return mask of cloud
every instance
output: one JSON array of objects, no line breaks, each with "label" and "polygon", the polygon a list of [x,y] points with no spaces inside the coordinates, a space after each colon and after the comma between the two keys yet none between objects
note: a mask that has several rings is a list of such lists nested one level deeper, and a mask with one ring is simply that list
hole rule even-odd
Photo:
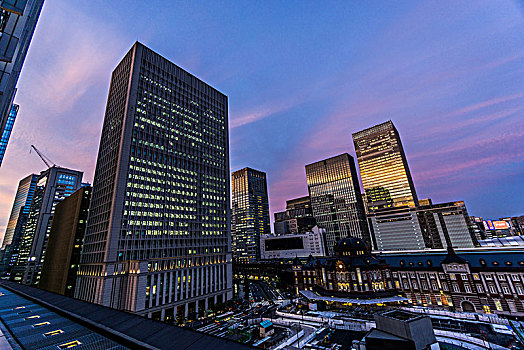
[{"label": "cloud", "polygon": [[29,154],[30,145],[34,144],[58,165],[84,171],[85,177],[89,181],[92,177],[111,72],[133,41],[126,40],[110,23],[103,23],[95,16],[91,16],[74,8],[70,2],[46,2],[42,12],[26,58],[18,84],[18,90],[15,100],[21,106],[0,172],[0,236],[3,235],[19,180],[31,173],[38,173],[46,167],[35,154]]},{"label": "cloud", "polygon": [[287,102],[289,103],[270,104],[258,107],[248,112],[239,114],[242,116],[238,117],[232,118],[230,122],[230,127],[231,129],[243,126],[266,118],[287,110],[295,106],[297,103]]}]

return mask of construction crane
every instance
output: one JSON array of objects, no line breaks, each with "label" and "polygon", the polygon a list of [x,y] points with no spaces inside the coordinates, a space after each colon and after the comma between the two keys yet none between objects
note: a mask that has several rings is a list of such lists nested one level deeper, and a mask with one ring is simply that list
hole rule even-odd
[{"label": "construction crane", "polygon": [[31,145],[30,154],[32,149],[36,150],[35,151],[41,159],[45,164],[48,167],[56,166],[56,164],[46,156],[41,153],[34,145]]}]

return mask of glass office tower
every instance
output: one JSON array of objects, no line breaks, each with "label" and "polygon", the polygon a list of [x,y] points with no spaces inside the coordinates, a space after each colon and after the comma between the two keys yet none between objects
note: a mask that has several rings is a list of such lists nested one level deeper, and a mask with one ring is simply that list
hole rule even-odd
[{"label": "glass office tower", "polygon": [[56,204],[60,202],[80,188],[83,174],[82,172],[60,167],[54,166],[42,172],[37,179],[26,223],[20,239],[19,252],[16,263],[13,267],[10,279],[25,284],[34,285],[38,284],[41,269],[45,256],[48,238]]},{"label": "glass office tower", "polygon": [[0,269],[0,276],[2,277],[10,275],[12,266],[16,261],[18,256],[18,252],[21,234],[23,233],[33,197],[34,192],[38,175],[34,174],[31,174],[20,181],[18,187],[7,226],[4,236],[2,246],[2,259]]},{"label": "glass office tower", "polygon": [[2,249],[5,249],[6,246],[12,244],[16,227],[20,217],[20,215],[28,215],[30,206],[32,200],[38,175],[32,174],[20,180],[11,212],[2,244]]},{"label": "glass office tower", "polygon": [[75,294],[77,298],[161,320],[171,321],[178,317],[194,318],[205,313],[215,303],[220,303],[232,297],[232,275],[229,199],[228,97],[137,41],[113,71],[102,132],[94,179],[91,203]]},{"label": "glass office tower", "polygon": [[319,227],[326,229],[326,246],[331,255],[336,242],[345,237],[357,237],[365,240],[367,244],[371,246],[371,242],[366,220],[365,211],[355,167],[354,160],[349,154],[345,153],[334,157],[311,164],[306,165],[306,174],[309,193],[314,216]]},{"label": "glass office tower", "polygon": [[398,131],[390,120],[383,123],[358,132],[353,134],[353,138],[362,182],[366,197],[368,211],[384,208],[404,206],[418,206],[418,200]]},{"label": "glass office tower", "polygon": [[16,86],[37,21],[43,5],[43,0],[12,0],[8,1],[0,1],[0,131],[5,130],[9,115],[12,110],[12,106],[16,90]]},{"label": "glass office tower", "polygon": [[266,178],[266,173],[246,167],[232,173],[232,249],[234,259],[239,262],[251,262],[260,258],[260,241],[261,235],[270,233],[270,222],[267,183]]},{"label": "glass office tower", "polygon": [[19,105],[13,104],[10,111],[6,122],[4,128],[0,133],[0,165],[1,167],[6,150],[8,142],[10,138],[11,133],[14,126],[14,123],[18,113]]}]

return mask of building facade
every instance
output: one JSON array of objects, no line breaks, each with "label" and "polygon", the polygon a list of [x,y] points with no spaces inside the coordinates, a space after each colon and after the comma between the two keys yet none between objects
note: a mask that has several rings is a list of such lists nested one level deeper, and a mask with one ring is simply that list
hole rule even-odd
[{"label": "building facade", "polygon": [[310,232],[289,234],[277,236],[263,235],[261,238],[261,259],[274,259],[302,257],[315,256],[325,256],[327,252],[325,245],[325,229],[314,227]]},{"label": "building facade", "polygon": [[2,164],[10,137],[18,112],[19,108],[18,104],[13,104],[7,118],[4,128],[0,132],[0,166]]},{"label": "building facade", "polygon": [[243,262],[248,262],[260,259],[260,242],[261,236],[270,234],[270,227],[269,206],[266,173],[246,167],[232,173],[232,245],[233,257],[236,261]]},{"label": "building facade", "polygon": [[49,236],[46,253],[38,286],[39,288],[66,296],[73,297],[76,283],[76,279],[87,221],[92,188],[89,186],[83,186],[73,194],[56,205],[55,211]]},{"label": "building facade", "polygon": [[355,237],[363,239],[366,243],[372,245],[366,220],[364,205],[362,199],[354,161],[350,155],[346,153],[324,160],[306,165],[306,176],[313,214],[319,227],[326,229],[326,242],[328,251],[332,253],[335,242],[346,237]]},{"label": "building facade", "polygon": [[456,248],[472,248],[478,244],[466,207],[463,201],[452,202],[415,207],[403,207],[379,209],[368,213],[369,226],[375,242],[374,249],[378,251],[444,249],[450,244]]},{"label": "building facade", "polygon": [[524,260],[520,250],[481,249],[456,251],[452,249],[432,252],[388,253],[374,255],[365,250],[365,246],[347,240],[344,247],[344,240],[339,243],[336,256],[329,258],[313,257],[303,264],[296,260],[293,267],[296,291],[315,291],[317,296],[335,296],[343,298],[353,298],[354,302],[365,304],[366,299],[387,299],[392,295],[405,297],[407,304],[467,312],[492,313],[515,317],[524,315]]},{"label": "building facade", "polygon": [[229,199],[228,99],[225,95],[137,41],[113,71],[102,132],[94,179],[91,203],[75,293],[76,298],[158,319],[169,321],[179,315],[190,318],[203,314],[214,303],[224,302],[232,296],[232,274]]},{"label": "building facade", "polygon": [[9,219],[4,236],[2,247],[2,251],[3,253],[0,270],[1,272],[0,276],[5,277],[10,275],[12,267],[17,260],[21,235],[24,231],[38,177],[36,174],[31,174],[20,181],[18,187]]},{"label": "building facade", "polygon": [[83,173],[79,171],[54,166],[44,171],[38,176],[26,223],[20,239],[19,249],[16,263],[13,267],[10,279],[16,282],[32,285],[37,285],[40,275],[41,269],[44,259],[55,208],[57,204],[75,192],[81,185]]},{"label": "building facade", "polygon": [[391,120],[352,134],[363,186],[366,196],[368,212],[377,209],[402,206],[418,206],[418,200],[406,157],[399,134]]},{"label": "building facade", "polygon": [[316,226],[316,221],[314,217],[309,196],[297,198],[286,201],[286,210],[282,212],[278,212],[274,213],[274,233],[277,235],[301,233],[309,232],[312,228]]},{"label": "building facade", "polygon": [[16,90],[16,86],[36,25],[39,16],[43,5],[44,0],[29,0],[27,1],[2,1],[0,5],[0,114],[0,131],[4,131],[11,111]]}]

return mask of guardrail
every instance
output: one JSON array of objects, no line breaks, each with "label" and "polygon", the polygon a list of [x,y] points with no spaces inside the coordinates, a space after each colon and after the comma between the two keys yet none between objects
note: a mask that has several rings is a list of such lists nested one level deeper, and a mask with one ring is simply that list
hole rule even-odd
[{"label": "guardrail", "polygon": [[495,324],[506,325],[510,325],[508,319],[502,318],[497,315],[493,314],[464,313],[460,313],[442,310],[438,310],[429,308],[415,307],[400,307],[400,309],[416,313],[420,313],[427,314],[445,316],[455,318],[485,322]]}]

